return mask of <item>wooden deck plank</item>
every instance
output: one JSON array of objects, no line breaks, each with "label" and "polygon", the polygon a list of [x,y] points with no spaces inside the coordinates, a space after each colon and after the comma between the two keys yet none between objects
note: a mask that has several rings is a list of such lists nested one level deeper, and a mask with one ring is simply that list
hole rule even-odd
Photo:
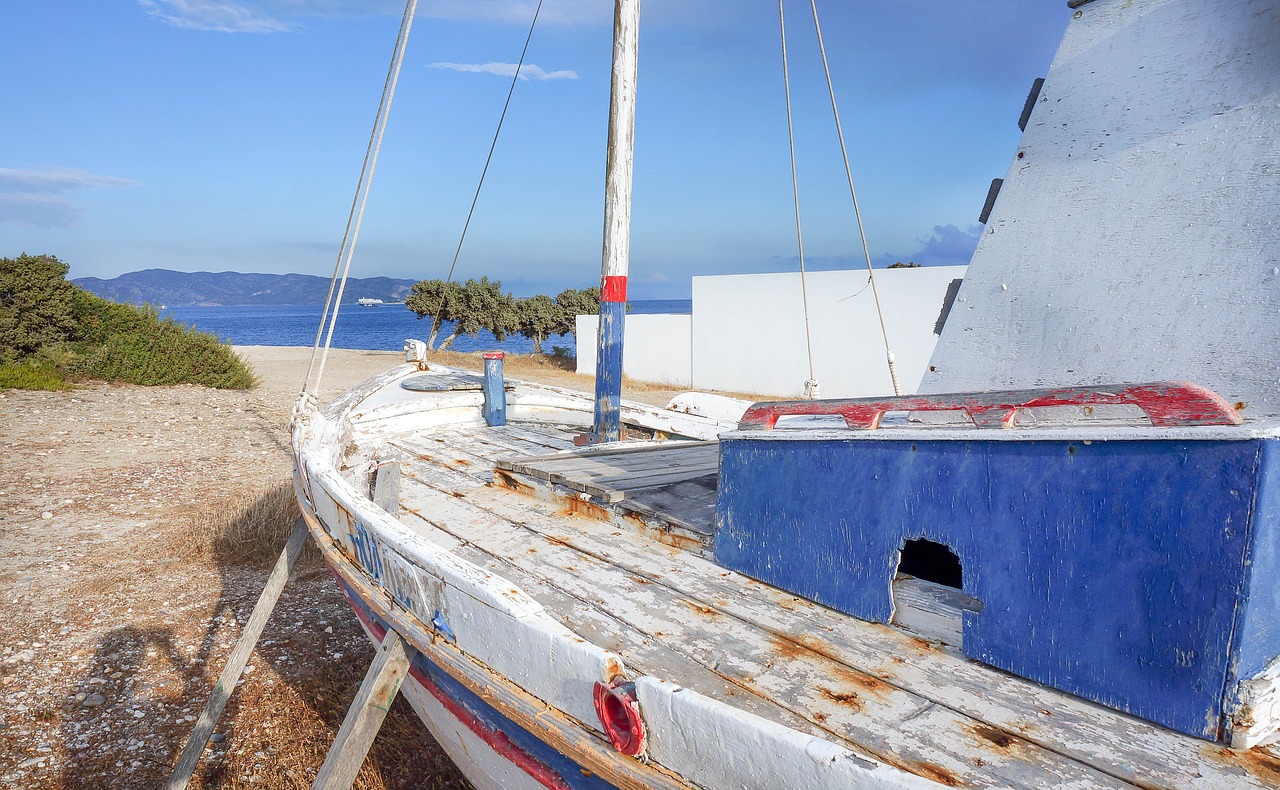
[{"label": "wooden deck plank", "polygon": [[691,531],[709,537],[713,535],[718,483],[718,472],[665,486],[628,492],[625,502],[627,507],[643,514],[659,517]]},{"label": "wooden deck plank", "polygon": [[[429,481],[417,480],[409,500],[458,538],[474,544],[584,600],[596,599],[611,615],[652,638],[663,641],[667,648],[789,711],[816,722],[832,736],[843,737],[863,746],[881,759],[919,773],[960,776],[969,787],[1046,786],[1075,781],[1098,787],[1123,785],[1085,765],[1038,748],[1007,733],[998,733],[1007,746],[996,748],[973,732],[976,721],[857,671],[790,641],[781,647],[753,625],[696,603],[656,580],[646,581],[605,560],[563,544],[557,536],[524,530],[464,499],[429,486]],[[933,722],[916,732],[893,729],[894,723],[914,721],[924,715]],[[971,759],[980,754],[986,764],[976,771]],[[485,500],[492,491],[475,492]]]},{"label": "wooden deck plank", "polygon": [[562,427],[523,422],[517,423],[509,422],[504,428],[507,435],[558,450],[571,450],[576,446],[573,440],[573,436],[581,432],[580,427],[570,430]]},{"label": "wooden deck plank", "polygon": [[496,457],[515,454],[527,456],[535,456],[561,452],[574,446],[571,437],[567,431],[557,440],[547,434],[536,434],[521,429],[509,422],[506,426],[486,427],[478,427],[463,435],[469,440],[477,440],[489,445],[505,448],[505,452],[498,453]]},{"label": "wooden deck plank", "polygon": [[718,465],[693,467],[663,470],[657,469],[631,474],[621,474],[596,478],[590,482],[599,487],[623,492],[685,481],[711,474],[718,474]]},{"label": "wooden deck plank", "polygon": [[[1274,770],[1256,766],[1218,745],[1200,741],[985,666],[952,651],[935,648],[893,628],[841,616],[815,604],[734,573],[726,572],[695,556],[662,546],[617,540],[613,524],[574,519],[570,535],[563,520],[554,520],[548,528],[558,538],[598,556],[605,556],[638,576],[662,581],[705,606],[755,622],[774,635],[792,639],[886,681],[961,712],[982,723],[1013,732],[1041,746],[1106,769],[1145,786],[1179,788],[1218,786],[1269,788]],[[534,509],[554,517],[553,507],[516,493],[491,490],[483,498],[486,508],[518,519],[530,526],[547,522],[528,519]],[[664,566],[654,568],[654,557],[661,555]]]},{"label": "wooden deck plank", "polygon": [[718,468],[719,460],[718,447],[698,446],[672,450],[655,448],[646,451],[623,455],[567,457],[559,456],[533,460],[529,463],[563,474],[581,474],[588,477],[612,476],[624,473],[640,473],[657,470],[672,470],[684,468]]},{"label": "wooden deck plank", "polygon": [[406,513],[405,522],[430,541],[512,582],[556,615],[560,621],[591,642],[620,655],[628,668],[634,672],[664,677],[679,677],[708,696],[805,733],[824,738],[826,733],[807,720],[779,709],[702,666],[669,651],[658,642],[603,610],[595,603],[575,596],[484,549],[459,538],[435,522],[424,512]]}]

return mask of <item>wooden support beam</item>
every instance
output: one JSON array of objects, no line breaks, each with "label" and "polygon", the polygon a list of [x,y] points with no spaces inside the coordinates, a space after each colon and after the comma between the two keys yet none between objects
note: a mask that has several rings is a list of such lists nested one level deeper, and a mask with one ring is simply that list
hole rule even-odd
[{"label": "wooden support beam", "polygon": [[417,651],[394,630],[388,630],[315,780],[311,790],[346,790],[351,787],[373,741],[409,670],[411,662]]},{"label": "wooden support beam", "polygon": [[279,598],[308,537],[308,530],[305,520],[300,518],[289,537],[239,639],[228,658],[227,663],[211,696],[196,723],[186,745],[165,786],[165,790],[184,790],[194,772],[208,740],[212,733]]}]

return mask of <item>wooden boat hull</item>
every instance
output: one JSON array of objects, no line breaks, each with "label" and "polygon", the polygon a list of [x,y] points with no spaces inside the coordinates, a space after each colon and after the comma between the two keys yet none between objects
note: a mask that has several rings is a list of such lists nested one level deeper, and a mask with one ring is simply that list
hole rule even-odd
[{"label": "wooden boat hull", "polygon": [[[629,672],[620,657],[567,629],[517,586],[420,537],[355,486],[344,456],[356,421],[361,432],[379,435],[407,429],[482,424],[482,406],[475,393],[425,394],[430,405],[399,385],[418,370],[406,365],[341,396],[325,410],[302,415],[295,421],[296,485],[312,535],[373,640],[392,627],[418,652],[408,693],[419,715],[477,786],[673,788],[738,786],[911,788],[929,784],[911,772],[866,758],[834,743],[760,717],[665,680]],[[597,694],[625,679],[634,689],[631,701],[643,714],[644,742],[639,755],[624,754],[610,738],[596,706]],[[532,393],[509,393],[508,416],[587,424],[592,400],[580,395],[546,390]],[[700,418],[650,409],[649,419],[676,432],[694,433]],[[702,430],[723,431],[722,423],[707,423]],[[638,407],[624,405],[623,413],[634,418]]]}]

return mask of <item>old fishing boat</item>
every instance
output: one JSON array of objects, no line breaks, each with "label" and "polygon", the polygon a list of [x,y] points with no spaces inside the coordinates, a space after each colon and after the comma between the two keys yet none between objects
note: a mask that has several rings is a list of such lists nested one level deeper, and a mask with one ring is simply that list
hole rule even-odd
[{"label": "old fishing boat", "polygon": [[1280,157],[1280,3],[1275,0],[1079,0],[1049,74],[1027,104],[1022,141],[987,218],[983,237],[917,396],[740,405],[696,396],[657,410],[617,399],[626,253],[627,97],[634,89],[637,0],[618,0],[598,395],[502,380],[500,355],[487,359],[484,377],[438,367],[411,341],[406,363],[320,407],[304,397],[293,425],[297,488],[312,534],[373,641],[393,631],[417,651],[403,693],[476,787],[1073,787],[1262,788],[1280,784],[1280,620]]}]

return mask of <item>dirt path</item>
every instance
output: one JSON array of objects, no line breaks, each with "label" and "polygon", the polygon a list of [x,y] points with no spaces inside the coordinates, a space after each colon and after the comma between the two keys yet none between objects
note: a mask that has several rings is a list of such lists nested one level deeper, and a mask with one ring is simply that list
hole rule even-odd
[{"label": "dirt path", "polygon": [[[309,350],[270,347],[239,348],[263,378],[259,387],[246,393],[189,386],[157,388],[96,384],[61,393],[10,391],[0,393],[0,746],[0,787],[46,788],[155,787],[164,779],[266,578],[266,568],[246,565],[225,531],[228,512],[244,523],[287,503],[291,465],[286,424],[306,369]],[[328,574],[313,567],[292,580],[202,763],[195,787],[308,787],[373,653]],[[394,709],[356,786],[366,788],[467,786],[402,701]],[[336,351],[327,364],[322,399],[397,363],[397,353]],[[586,390],[590,381],[551,365],[511,360],[510,374]],[[662,404],[674,393],[646,387],[627,395]],[[282,542],[289,515],[278,516],[273,539]],[[467,354],[446,363],[479,367]],[[204,541],[209,550],[192,557],[192,545]]]}]

